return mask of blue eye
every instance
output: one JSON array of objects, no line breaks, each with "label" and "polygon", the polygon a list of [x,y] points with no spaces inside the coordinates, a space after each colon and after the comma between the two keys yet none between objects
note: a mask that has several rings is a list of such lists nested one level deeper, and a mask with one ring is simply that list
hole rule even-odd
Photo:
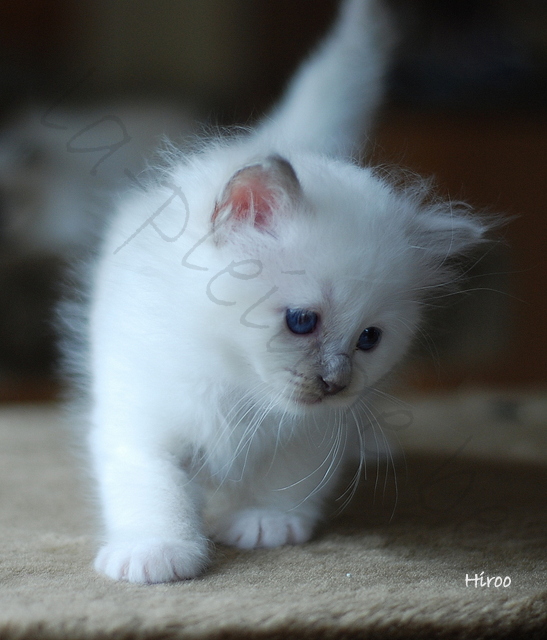
[{"label": "blue eye", "polygon": [[379,342],[381,338],[382,333],[380,329],[376,327],[369,327],[363,331],[358,339],[357,348],[361,350],[366,351],[373,349]]},{"label": "blue eye", "polygon": [[317,324],[319,317],[315,312],[303,309],[287,309],[286,314],[286,324],[290,331],[296,334],[308,334],[313,332]]}]

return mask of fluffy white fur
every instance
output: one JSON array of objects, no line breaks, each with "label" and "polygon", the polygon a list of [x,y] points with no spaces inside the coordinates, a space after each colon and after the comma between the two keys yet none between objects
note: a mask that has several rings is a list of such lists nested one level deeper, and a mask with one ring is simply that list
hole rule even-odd
[{"label": "fluffy white fur", "polygon": [[[128,197],[112,220],[94,273],[88,326],[92,406],[90,443],[105,525],[105,540],[96,560],[96,569],[115,579],[152,583],[195,577],[208,565],[208,538],[243,548],[304,543],[312,534],[345,460],[362,451],[367,394],[403,356],[419,324],[423,297],[452,278],[446,262],[480,241],[485,229],[482,222],[444,204],[425,204],[419,189],[400,191],[348,159],[357,138],[365,132],[380,94],[391,40],[387,18],[374,0],[347,0],[332,33],[317,53],[300,69],[283,103],[253,133],[211,142],[195,153],[176,161],[157,183]],[[317,327],[301,335],[288,329],[286,309],[305,309],[317,314]],[[382,331],[380,342],[368,352],[356,348],[360,336],[370,326]]]}]

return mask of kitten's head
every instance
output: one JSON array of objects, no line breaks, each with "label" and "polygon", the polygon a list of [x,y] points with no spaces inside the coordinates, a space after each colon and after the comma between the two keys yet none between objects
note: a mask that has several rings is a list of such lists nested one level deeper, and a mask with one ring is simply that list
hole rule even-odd
[{"label": "kitten's head", "polygon": [[226,261],[231,257],[229,277],[224,279],[223,296],[238,301],[223,317],[227,341],[234,345],[250,377],[247,383],[258,379],[257,390],[290,411],[299,412],[315,406],[348,406],[389,371],[404,354],[418,326],[425,294],[454,279],[446,261],[479,243],[486,229],[484,222],[444,205],[425,205],[416,192],[398,192],[368,170],[319,157],[293,158],[293,164],[279,156],[271,156],[239,169],[227,183],[217,201],[212,218],[214,242]]}]

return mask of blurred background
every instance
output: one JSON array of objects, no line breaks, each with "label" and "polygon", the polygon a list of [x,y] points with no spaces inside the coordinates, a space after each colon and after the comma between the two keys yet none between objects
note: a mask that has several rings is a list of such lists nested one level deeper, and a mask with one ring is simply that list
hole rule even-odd
[{"label": "blurred background", "polygon": [[[336,13],[336,0],[177,0],[22,0],[16,3],[0,0],[0,401],[53,398],[61,387],[56,373],[57,353],[50,321],[66,263],[89,249],[113,194],[136,180],[164,133],[180,143],[195,130],[194,120],[218,125],[249,124],[275,101],[291,72],[323,34]],[[541,387],[547,380],[547,259],[547,3],[543,0],[389,0],[401,32],[401,42],[390,74],[389,93],[368,150],[369,163],[401,166],[434,179],[441,196],[465,200],[481,211],[506,214],[511,219],[487,253],[466,266],[466,294],[448,298],[432,315],[414,356],[401,376],[401,383],[418,390],[443,389],[473,385],[509,388]]]}]

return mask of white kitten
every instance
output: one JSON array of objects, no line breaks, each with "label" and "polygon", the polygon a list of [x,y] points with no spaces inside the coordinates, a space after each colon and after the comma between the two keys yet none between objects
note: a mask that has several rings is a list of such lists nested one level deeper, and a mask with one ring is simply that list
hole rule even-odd
[{"label": "white kitten", "polygon": [[360,451],[364,418],[358,412],[371,388],[402,358],[419,324],[423,296],[451,279],[446,260],[479,242],[486,228],[483,222],[443,204],[424,204],[421,190],[397,191],[370,170],[357,167],[349,157],[359,136],[365,131],[382,92],[382,78],[392,40],[385,16],[374,0],[347,0],[331,35],[297,75],[280,107],[251,134],[208,143],[201,150],[176,162],[159,183],[137,192],[123,204],[110,224],[94,274],[88,326],[92,408],[90,443],[104,516],[106,538],[96,560],[96,569],[115,579],[152,583],[195,577],[208,563],[208,534],[216,540],[243,548],[265,547],[306,542],[312,534],[345,460]]}]

